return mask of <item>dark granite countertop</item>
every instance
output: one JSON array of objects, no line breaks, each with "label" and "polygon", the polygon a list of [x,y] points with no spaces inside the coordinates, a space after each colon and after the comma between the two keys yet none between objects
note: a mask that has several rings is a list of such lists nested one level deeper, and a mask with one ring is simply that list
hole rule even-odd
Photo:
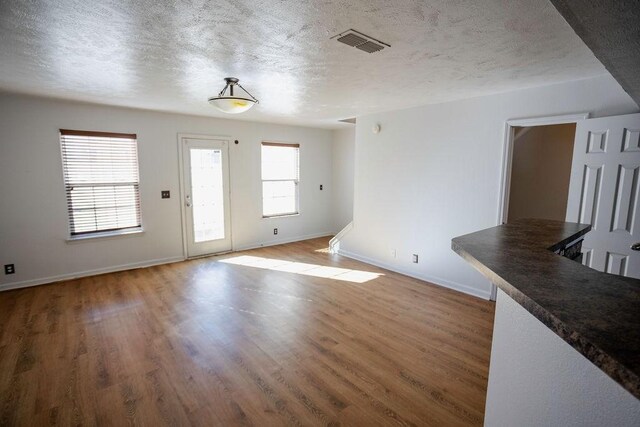
[{"label": "dark granite countertop", "polygon": [[452,249],[559,336],[640,400],[640,280],[600,272],[552,252],[590,231],[589,225],[546,220],[527,219],[487,229],[452,239]]}]

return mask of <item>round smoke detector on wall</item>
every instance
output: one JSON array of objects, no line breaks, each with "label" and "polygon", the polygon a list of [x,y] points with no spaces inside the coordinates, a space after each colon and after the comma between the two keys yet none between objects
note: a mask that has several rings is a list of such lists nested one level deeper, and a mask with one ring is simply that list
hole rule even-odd
[{"label": "round smoke detector on wall", "polygon": [[376,124],[372,127],[372,131],[375,135],[376,134],[380,133],[381,129],[381,128],[380,124]]}]

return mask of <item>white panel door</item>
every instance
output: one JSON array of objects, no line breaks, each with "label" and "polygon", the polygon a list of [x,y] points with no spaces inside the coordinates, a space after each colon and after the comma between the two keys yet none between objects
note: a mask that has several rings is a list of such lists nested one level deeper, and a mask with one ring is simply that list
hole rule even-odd
[{"label": "white panel door", "polygon": [[222,140],[187,138],[182,138],[183,186],[187,256],[191,257],[229,251],[231,251],[230,220],[229,171],[228,148],[228,141]]},{"label": "white panel door", "polygon": [[640,114],[582,120],[577,122],[566,221],[591,224],[594,229],[586,235],[583,245],[583,264],[598,270],[630,277],[640,278],[640,251],[631,250],[631,246],[640,241]]}]

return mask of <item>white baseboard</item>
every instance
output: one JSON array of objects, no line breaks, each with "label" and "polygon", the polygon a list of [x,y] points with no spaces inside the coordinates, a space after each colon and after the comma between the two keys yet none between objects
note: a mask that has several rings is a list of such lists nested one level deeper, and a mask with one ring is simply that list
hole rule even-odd
[{"label": "white baseboard", "polygon": [[382,268],[411,277],[420,280],[435,284],[447,288],[487,300],[489,300],[491,295],[491,291],[485,291],[481,290],[445,279],[429,275],[424,275],[402,269],[390,264],[342,249],[339,249],[337,253],[340,255]]},{"label": "white baseboard", "polygon": [[[29,287],[101,274],[148,267],[176,262],[184,261],[186,257],[178,256],[121,265],[54,276],[23,281],[0,284],[0,291]],[[425,275],[420,275],[374,259],[341,249],[337,254],[418,279],[484,299],[490,300],[490,291],[483,291],[464,285],[433,276]],[[234,249],[234,252],[301,241],[315,238],[332,236],[333,232],[322,232],[285,239],[281,239],[252,244],[244,245]]]},{"label": "white baseboard", "polygon": [[247,244],[234,247],[233,252],[255,249],[263,247],[272,246],[295,242],[317,238],[322,237],[334,236],[334,232],[323,232],[321,233],[317,233],[306,235],[285,239],[276,239],[264,242]]},{"label": "white baseboard", "polygon": [[182,256],[172,257],[127,264],[123,264],[115,266],[66,274],[42,278],[10,283],[0,284],[0,291],[22,288],[47,284],[61,281],[68,280],[108,273],[148,267],[182,261],[186,259]]},{"label": "white baseboard", "polygon": [[[68,280],[108,273],[148,267],[182,261],[186,259],[184,256],[177,256],[134,263],[124,264],[103,268],[41,278],[9,283],[0,284],[0,291],[23,288],[53,283]],[[239,251],[289,243],[321,237],[333,236],[333,232],[324,232],[284,239],[280,239],[246,245],[234,249],[233,251]]]}]

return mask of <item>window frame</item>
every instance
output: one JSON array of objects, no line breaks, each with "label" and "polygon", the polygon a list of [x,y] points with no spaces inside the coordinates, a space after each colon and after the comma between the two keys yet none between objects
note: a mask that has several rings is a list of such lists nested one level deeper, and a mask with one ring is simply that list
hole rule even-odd
[{"label": "window frame", "polygon": [[[287,217],[297,216],[300,215],[300,155],[300,143],[292,143],[268,141],[262,141],[260,147],[260,163],[262,206],[262,218],[265,219]],[[297,148],[297,179],[262,179],[263,162],[262,149],[265,146],[291,148]],[[290,182],[293,181],[295,189],[295,212],[279,213],[268,215],[264,215],[264,182]]]},{"label": "window frame", "polygon": [[[140,166],[138,148],[138,141],[137,134],[107,132],[63,129],[59,129],[59,146],[61,155],[61,159],[63,180],[63,187],[67,217],[67,242],[75,242],[124,236],[140,235],[144,232],[141,201],[140,187],[141,183],[140,176]],[[134,191],[138,225],[133,226],[105,229],[83,232],[73,232],[72,226],[73,222],[73,211],[70,199],[70,190],[73,186],[69,184],[67,178],[67,159],[63,140],[65,136],[130,139],[134,140],[135,154],[135,172],[137,179],[132,185]],[[116,183],[104,181],[92,187],[107,186]]]}]

